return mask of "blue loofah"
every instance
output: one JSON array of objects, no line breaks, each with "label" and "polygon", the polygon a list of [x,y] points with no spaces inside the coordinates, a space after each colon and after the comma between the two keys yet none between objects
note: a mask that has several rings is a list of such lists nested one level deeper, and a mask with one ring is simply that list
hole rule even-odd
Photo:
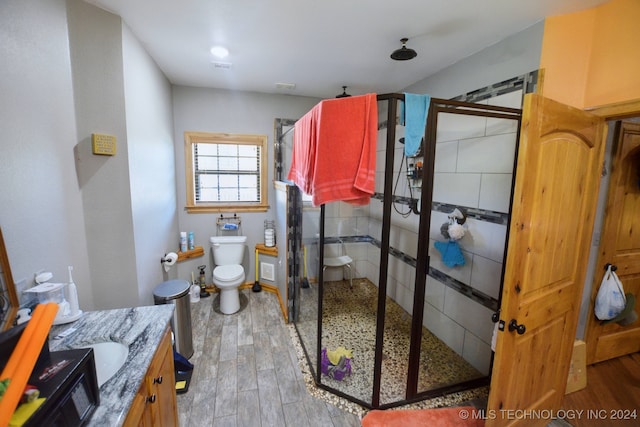
[{"label": "blue loofah", "polygon": [[434,245],[435,247],[441,254],[443,263],[449,267],[461,266],[465,264],[465,260],[459,245],[456,241],[442,242],[437,241]]}]

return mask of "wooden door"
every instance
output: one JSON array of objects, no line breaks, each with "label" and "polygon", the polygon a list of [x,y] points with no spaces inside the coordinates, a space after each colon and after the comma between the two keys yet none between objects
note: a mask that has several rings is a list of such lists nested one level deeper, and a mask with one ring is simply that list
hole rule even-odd
[{"label": "wooden door", "polygon": [[[500,318],[505,330],[498,332],[487,413],[487,426],[544,426],[550,421],[536,416],[534,411],[559,409],[564,395],[578,318],[596,206],[604,148],[604,121],[598,117],[534,94],[525,96],[504,282]],[[512,320],[522,328],[509,331]]]},{"label": "wooden door", "polygon": [[[617,267],[616,271],[623,285],[625,291],[640,297],[640,123],[618,123],[615,133],[611,174],[604,221],[596,267],[586,334],[587,348],[587,363],[591,364],[627,354],[640,351],[640,320],[624,327],[616,323],[602,325],[593,313],[595,301],[606,263],[610,263]],[[636,313],[640,313],[640,307],[636,304]]]}]

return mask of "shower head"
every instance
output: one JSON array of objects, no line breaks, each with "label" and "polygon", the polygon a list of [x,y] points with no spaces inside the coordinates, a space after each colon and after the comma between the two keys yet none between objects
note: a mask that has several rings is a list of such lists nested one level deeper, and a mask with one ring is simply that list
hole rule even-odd
[{"label": "shower head", "polygon": [[417,55],[416,51],[412,49],[406,47],[406,44],[409,38],[401,38],[402,47],[394,51],[390,56],[393,59],[399,61],[404,61],[412,59],[416,57]]},{"label": "shower head", "polygon": [[343,93],[336,96],[335,98],[339,98],[350,97],[351,95],[346,93],[346,90],[347,86],[342,86],[343,90]]}]

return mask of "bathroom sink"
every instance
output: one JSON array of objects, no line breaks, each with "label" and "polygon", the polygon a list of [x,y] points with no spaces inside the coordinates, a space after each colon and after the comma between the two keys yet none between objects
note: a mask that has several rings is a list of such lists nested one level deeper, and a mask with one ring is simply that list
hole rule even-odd
[{"label": "bathroom sink", "polygon": [[122,367],[126,360],[129,352],[128,346],[121,343],[109,341],[110,342],[102,342],[86,346],[89,348],[93,348],[95,360],[98,384],[99,387],[108,380]]}]

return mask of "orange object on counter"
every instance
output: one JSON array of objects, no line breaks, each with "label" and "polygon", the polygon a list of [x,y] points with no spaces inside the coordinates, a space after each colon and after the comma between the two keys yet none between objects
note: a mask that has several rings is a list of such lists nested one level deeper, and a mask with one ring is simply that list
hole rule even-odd
[{"label": "orange object on counter", "polygon": [[52,302],[37,305],[34,312],[1,374],[0,379],[10,379],[7,389],[0,402],[0,427],[7,426],[21,399],[29,378],[38,359],[58,310],[58,305]]}]

